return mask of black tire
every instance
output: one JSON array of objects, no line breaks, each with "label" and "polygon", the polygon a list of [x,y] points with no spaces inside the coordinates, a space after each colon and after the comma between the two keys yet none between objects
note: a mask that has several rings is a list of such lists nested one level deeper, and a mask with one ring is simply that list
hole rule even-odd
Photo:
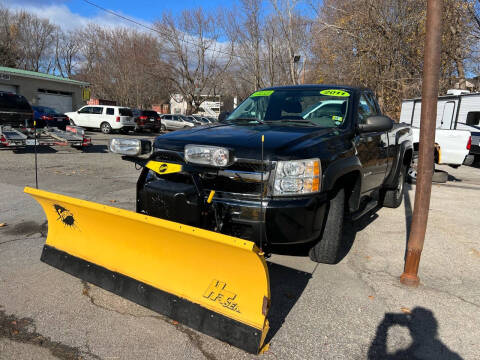
[{"label": "black tire", "polygon": [[160,130],[163,132],[167,131],[167,130],[166,126],[162,124]]},{"label": "black tire", "polygon": [[183,129],[189,129],[191,127],[189,126],[184,126]]},{"label": "black tire", "polygon": [[129,133],[129,129],[127,128],[121,128],[120,131],[120,133],[124,134],[128,134]]},{"label": "black tire", "polygon": [[75,122],[71,119],[69,119],[70,125],[72,126],[76,126]]},{"label": "black tire", "polygon": [[100,125],[100,129],[102,133],[106,134],[110,134],[112,131],[111,125],[107,122],[102,122]]},{"label": "black tire", "polygon": [[397,180],[395,188],[389,190],[385,190],[382,205],[389,208],[398,208],[402,204],[405,181],[407,169],[407,165],[402,165]]},{"label": "black tire", "polygon": [[343,233],[345,209],[345,191],[342,187],[331,200],[323,233],[319,241],[310,249],[309,254],[311,260],[318,263],[335,264],[341,261],[343,249]]}]

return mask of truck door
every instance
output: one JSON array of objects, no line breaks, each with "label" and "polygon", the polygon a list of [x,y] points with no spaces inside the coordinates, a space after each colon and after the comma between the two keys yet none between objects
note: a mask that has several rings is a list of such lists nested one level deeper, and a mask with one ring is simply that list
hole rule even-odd
[{"label": "truck door", "polygon": [[453,101],[449,101],[444,104],[444,105],[442,118],[440,126],[443,129],[451,129],[451,126],[453,119],[455,108],[455,102]]},{"label": "truck door", "polygon": [[[370,133],[364,133],[360,134],[355,137],[355,144],[358,155],[363,168],[362,181],[362,193],[370,192],[381,185],[385,177],[388,164],[388,135],[384,132],[372,132]],[[369,97],[369,94],[363,93],[360,97],[357,112],[357,118],[358,124],[364,123],[369,116],[379,115],[378,110]]]}]

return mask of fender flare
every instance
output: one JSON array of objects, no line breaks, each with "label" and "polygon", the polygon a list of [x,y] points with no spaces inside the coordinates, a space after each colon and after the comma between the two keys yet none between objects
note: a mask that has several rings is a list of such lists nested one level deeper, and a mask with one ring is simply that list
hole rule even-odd
[{"label": "fender flare", "polygon": [[387,188],[395,186],[395,180],[398,176],[402,165],[404,161],[407,151],[411,150],[413,156],[413,145],[411,140],[406,140],[401,143],[398,146],[397,156],[395,158],[390,173],[386,178],[383,186]]},{"label": "fender flare", "polygon": [[349,202],[351,210],[355,210],[358,208],[360,197],[360,193],[363,170],[360,161],[355,155],[351,157],[338,159],[328,165],[324,174],[323,185],[323,190],[330,193],[334,188],[339,179],[348,174],[358,174],[357,179],[357,183],[352,185],[352,190],[356,189],[359,191],[353,191],[352,196]]}]

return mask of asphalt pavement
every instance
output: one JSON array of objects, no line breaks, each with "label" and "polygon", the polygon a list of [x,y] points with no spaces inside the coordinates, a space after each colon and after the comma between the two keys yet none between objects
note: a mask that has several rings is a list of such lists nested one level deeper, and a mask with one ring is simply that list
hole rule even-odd
[{"label": "asphalt pavement", "polygon": [[[314,264],[305,254],[272,256],[269,260],[272,295],[270,317],[269,350],[263,355],[255,356],[188,328],[156,313],[46,265],[39,260],[46,233],[45,215],[39,205],[23,192],[23,186],[35,186],[34,157],[31,151],[14,152],[2,150],[0,154],[0,224],[7,224],[0,228],[0,359],[254,359],[480,359],[480,353],[480,211],[480,169],[471,167],[445,168],[450,174],[450,182],[433,186],[427,234],[419,272],[421,286],[413,289],[400,285],[406,242],[413,209],[415,185],[406,188],[402,206],[397,209],[383,208],[348,226],[345,236],[353,245],[344,259],[337,265]],[[119,207],[134,210],[135,184],[139,173],[134,166],[107,152],[107,141],[111,136],[93,133],[93,146],[86,152],[60,147],[41,149],[38,158],[39,188]]]}]

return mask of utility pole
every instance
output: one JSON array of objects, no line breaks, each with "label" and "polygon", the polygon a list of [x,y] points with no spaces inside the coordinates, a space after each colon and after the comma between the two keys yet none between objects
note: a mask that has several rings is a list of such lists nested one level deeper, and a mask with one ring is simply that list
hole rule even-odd
[{"label": "utility pole", "polygon": [[423,247],[428,218],[434,167],[434,148],[437,106],[441,52],[442,18],[442,0],[427,0],[426,36],[425,40],[424,61],[422,88],[422,100],[420,134],[419,155],[414,209],[410,233],[407,248],[404,271],[400,278],[401,283],[410,286],[418,286],[419,282],[418,271],[421,254]]}]

